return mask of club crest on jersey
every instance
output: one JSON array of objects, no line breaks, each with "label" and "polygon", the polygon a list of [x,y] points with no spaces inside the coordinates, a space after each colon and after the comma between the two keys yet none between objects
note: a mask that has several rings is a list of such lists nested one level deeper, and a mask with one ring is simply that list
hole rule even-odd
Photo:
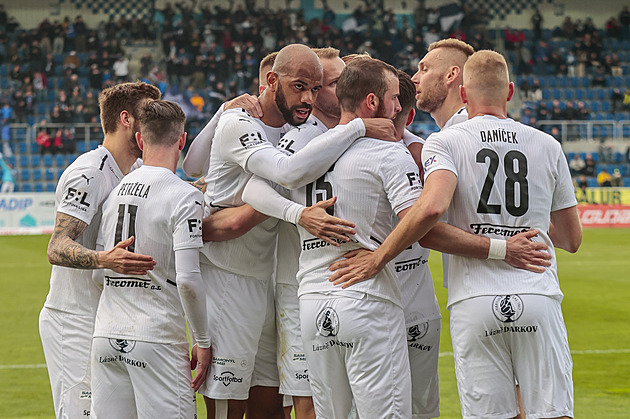
[{"label": "club crest on jersey", "polygon": [[437,163],[437,155],[433,155],[424,162],[424,164],[425,170],[429,168],[429,166],[433,164],[433,163]]},{"label": "club crest on jersey", "polygon": [[339,319],[337,314],[335,310],[330,307],[326,307],[319,312],[316,319],[316,323],[318,334],[324,337],[335,336],[338,334],[339,324]]},{"label": "club crest on jersey", "polygon": [[414,325],[408,328],[407,331],[408,338],[407,339],[408,342],[413,342],[424,337],[427,333],[429,326],[428,321],[423,323]]},{"label": "club crest on jersey", "polygon": [[520,318],[523,312],[523,300],[517,295],[506,295],[504,296],[496,296],[493,301],[492,305],[493,313],[497,319],[505,323],[509,323],[514,322]]},{"label": "club crest on jersey", "polygon": [[111,338],[110,340],[109,338],[110,345],[116,350],[122,353],[129,353],[135,348],[136,342],[131,340],[117,339],[115,339]]}]

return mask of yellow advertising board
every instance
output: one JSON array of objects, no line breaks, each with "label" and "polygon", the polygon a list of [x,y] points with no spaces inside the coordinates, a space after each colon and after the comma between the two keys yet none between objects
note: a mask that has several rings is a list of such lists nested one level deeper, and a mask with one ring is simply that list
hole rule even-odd
[{"label": "yellow advertising board", "polygon": [[630,188],[614,187],[597,187],[593,188],[587,188],[584,190],[576,188],[576,197],[579,205],[589,205],[630,206]]}]

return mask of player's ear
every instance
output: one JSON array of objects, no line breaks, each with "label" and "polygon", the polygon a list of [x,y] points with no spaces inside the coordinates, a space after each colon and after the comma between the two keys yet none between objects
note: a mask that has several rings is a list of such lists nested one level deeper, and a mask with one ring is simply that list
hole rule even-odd
[{"label": "player's ear", "polygon": [[126,110],[121,111],[121,112],[119,116],[119,120],[123,127],[127,128],[131,128],[132,124],[132,118],[133,118],[130,113]]},{"label": "player's ear", "polygon": [[378,108],[379,104],[379,100],[377,96],[373,93],[372,92],[368,94],[364,100],[364,103],[367,109],[371,112],[375,112]]},{"label": "player's ear", "polygon": [[459,66],[451,66],[446,76],[446,80],[448,84],[455,82],[461,73],[461,70]]},{"label": "player's ear", "polygon": [[185,132],[183,132],[179,139],[179,150],[182,151],[186,143],[187,133]]},{"label": "player's ear", "polygon": [[139,131],[135,133],[135,136],[138,147],[142,152],[143,150],[143,139],[141,134]]},{"label": "player's ear", "polygon": [[512,98],[514,94],[515,89],[514,88],[514,83],[512,82],[509,83],[508,94],[507,101],[509,102]]},{"label": "player's ear", "polygon": [[462,103],[467,103],[467,97],[465,89],[466,88],[462,85],[460,85],[460,96]]},{"label": "player's ear", "polygon": [[267,88],[271,88],[271,91],[275,92],[277,88],[277,83],[279,82],[279,78],[277,74],[272,71],[271,71],[267,73]]},{"label": "player's ear", "polygon": [[413,121],[415,116],[415,109],[412,107],[407,117],[407,120],[405,126],[409,126]]}]

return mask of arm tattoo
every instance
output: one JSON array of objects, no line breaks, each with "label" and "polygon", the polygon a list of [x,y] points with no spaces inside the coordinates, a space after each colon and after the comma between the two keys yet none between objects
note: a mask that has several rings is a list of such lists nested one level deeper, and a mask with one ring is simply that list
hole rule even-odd
[{"label": "arm tattoo", "polygon": [[191,182],[188,182],[193,186],[200,190],[203,193],[205,193],[207,185],[203,177]]},{"label": "arm tattoo", "polygon": [[49,261],[55,265],[81,269],[95,269],[100,267],[98,252],[87,248],[76,242],[76,238],[80,236],[87,226],[86,223],[74,217],[57,212],[56,223],[48,248]]}]

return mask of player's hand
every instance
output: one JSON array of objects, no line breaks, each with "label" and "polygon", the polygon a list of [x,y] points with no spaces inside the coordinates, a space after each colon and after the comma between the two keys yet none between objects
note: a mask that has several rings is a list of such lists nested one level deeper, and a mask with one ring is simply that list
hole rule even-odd
[{"label": "player's hand", "polygon": [[346,242],[351,239],[347,236],[356,234],[354,223],[348,221],[337,217],[332,216],[326,212],[326,208],[332,206],[336,201],[337,197],[335,196],[327,200],[321,201],[310,207],[305,208],[300,217],[299,224],[303,227],[310,233],[315,236],[334,246],[340,246],[340,242]]},{"label": "player's hand", "polygon": [[373,252],[366,249],[358,249],[345,253],[344,259],[336,262],[329,266],[329,270],[335,272],[329,277],[329,281],[336,285],[341,285],[341,288],[347,288],[352,285],[374,277],[382,268],[379,268]]},{"label": "player's hand", "polygon": [[530,240],[539,233],[538,230],[529,230],[513,236],[507,240],[507,245],[505,262],[514,267],[538,273],[543,273],[546,267],[551,266],[550,260],[552,256],[547,252],[548,246],[542,242],[535,242]]},{"label": "player's hand", "polygon": [[153,268],[156,263],[151,256],[134,253],[126,250],[134,241],[134,235],[120,242],[111,250],[99,252],[99,261],[103,268],[110,269],[118,273],[133,275],[144,275]]},{"label": "player's hand", "polygon": [[396,131],[392,120],[384,118],[362,118],[366,131],[366,136],[368,137],[394,142],[398,141],[396,137]]},{"label": "player's hand", "polygon": [[253,117],[260,119],[263,115],[263,111],[259,101],[257,97],[246,93],[225,103],[224,110],[238,108],[242,108],[246,111]]},{"label": "player's hand", "polygon": [[[194,345],[191,354],[191,371],[195,366],[197,369],[196,375],[192,381],[192,388],[196,391],[200,388],[201,384],[205,381],[212,356],[212,348],[200,348],[196,345]],[[195,358],[195,364],[193,367],[193,355]]]}]

